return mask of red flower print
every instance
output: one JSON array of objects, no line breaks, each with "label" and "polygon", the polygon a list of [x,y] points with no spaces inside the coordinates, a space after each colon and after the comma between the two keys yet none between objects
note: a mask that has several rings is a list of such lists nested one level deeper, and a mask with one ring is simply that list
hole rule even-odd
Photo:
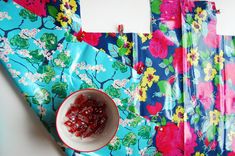
[{"label": "red flower print", "polygon": [[217,88],[217,93],[216,97],[215,106],[222,114],[231,114],[235,113],[235,91],[229,88],[229,86],[225,85],[226,86],[220,85],[218,85]]},{"label": "red flower print", "polygon": [[206,147],[208,147],[210,143],[208,139],[206,138],[205,137],[204,143]]},{"label": "red flower print", "polygon": [[184,123],[184,125],[182,123],[181,127],[183,125],[184,131],[184,156],[190,156],[194,153],[194,149],[197,145],[196,141],[197,139],[197,137],[195,133],[193,128],[189,126],[191,125],[187,122],[188,123]]},{"label": "red flower print", "polygon": [[175,81],[175,75],[172,75],[168,80],[168,82],[172,85]]},{"label": "red flower print", "polygon": [[[175,49],[175,53],[173,55],[173,66],[175,69],[179,74],[183,74],[183,73],[188,71],[189,70],[191,66],[189,62],[185,61],[182,59],[187,57],[186,54],[186,49],[185,49],[181,47],[180,47]],[[187,64],[185,63],[187,62]]]},{"label": "red flower print", "polygon": [[235,156],[235,152],[232,152],[228,153],[228,155],[226,156]]},{"label": "red flower print", "polygon": [[211,150],[215,150],[215,149],[217,145],[218,144],[216,140],[215,140],[211,142],[210,146]]},{"label": "red flower print", "polygon": [[116,37],[116,33],[108,33],[108,35],[112,37]]},{"label": "red flower print", "polygon": [[225,64],[225,68],[222,72],[223,79],[227,81],[227,80],[231,80],[234,86],[235,84],[235,75],[232,71],[231,73],[231,69],[235,69],[235,64],[233,63],[227,63],[229,64]]},{"label": "red flower print", "polygon": [[145,66],[143,62],[139,62],[134,65],[134,69],[136,70],[138,74],[142,74],[144,70]]},{"label": "red flower print", "polygon": [[210,107],[213,101],[212,102],[213,98],[212,94],[213,92],[213,87],[212,82],[199,82],[199,84],[197,86],[197,91],[198,89],[197,96],[197,97],[200,101],[206,110],[208,110]]},{"label": "red flower print", "polygon": [[159,30],[157,30],[153,33],[153,37],[150,41],[149,49],[151,53],[153,56],[154,57],[158,58],[158,57],[162,59],[166,58],[168,53],[168,46],[171,46],[175,44],[168,38],[164,35],[164,33]]},{"label": "red flower print", "polygon": [[99,38],[103,35],[100,33],[85,33],[85,37],[84,37],[83,41],[88,43],[89,44],[93,46],[97,46],[99,42]]},{"label": "red flower print", "polygon": [[41,0],[43,1],[35,0],[13,0],[17,3],[23,7],[27,9],[33,13],[38,15],[39,16],[46,16],[46,2],[47,4],[48,0]]},{"label": "red flower print", "polygon": [[179,129],[179,128],[176,124],[172,123],[167,123],[166,125],[161,127],[157,127],[156,144],[158,151],[159,151],[165,156],[183,156],[184,154],[184,130],[183,128]]},{"label": "red flower print", "polygon": [[181,0],[182,9],[181,10],[183,14],[184,15],[189,12],[192,12],[194,7],[195,7],[195,5],[194,1],[190,0],[183,0],[182,2]]},{"label": "red flower print", "polygon": [[220,36],[216,34],[216,20],[211,20],[209,24],[208,25],[208,33],[206,37],[205,36],[204,41],[208,47],[213,48],[218,48],[221,40],[221,37]]},{"label": "red flower print", "polygon": [[149,114],[154,115],[155,115],[162,110],[162,104],[157,102],[156,101],[155,105],[147,105],[147,109],[149,113]]},{"label": "red flower print", "polygon": [[172,30],[177,28],[181,28],[181,13],[180,0],[162,0],[162,3],[160,7],[161,15],[161,22],[165,24]]},{"label": "red flower print", "polygon": [[97,46],[99,42],[99,40],[102,35],[101,33],[87,33],[83,31],[82,30],[81,28],[80,31],[78,33],[74,33],[74,36],[76,36],[77,40],[81,42],[83,41],[93,46]]}]

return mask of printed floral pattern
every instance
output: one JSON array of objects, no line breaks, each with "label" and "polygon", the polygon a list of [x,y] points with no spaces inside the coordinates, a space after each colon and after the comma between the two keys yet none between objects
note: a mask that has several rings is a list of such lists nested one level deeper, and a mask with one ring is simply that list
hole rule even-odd
[{"label": "printed floral pattern", "polygon": [[[0,9],[0,13],[4,11],[8,14],[1,22],[0,31],[0,61],[9,73],[31,107],[44,125],[68,156],[81,155],[104,155],[108,153],[111,155],[144,155],[148,154],[152,155],[156,153],[156,149],[153,145],[152,139],[155,133],[154,129],[155,124],[144,118],[138,115],[139,111],[139,107],[135,98],[138,92],[137,87],[140,81],[141,76],[136,73],[136,71],[101,51],[91,46],[84,42],[79,42],[73,34],[70,34],[65,30],[58,27],[53,24],[50,18],[35,16],[24,9],[11,2],[9,2]],[[94,88],[102,90],[111,96],[118,106],[120,117],[120,125],[116,135],[112,141],[105,147],[95,152],[88,153],[79,153],[65,146],[59,138],[56,131],[55,122],[56,112],[64,99],[71,93],[77,90],[86,88]],[[63,1],[62,9],[67,9],[68,5],[72,12],[76,7],[76,2],[72,0],[68,1]],[[93,36],[86,34],[84,40],[94,42],[94,39],[99,37],[99,35]],[[0,6],[4,4],[0,1]]]},{"label": "printed floral pattern", "polygon": [[[130,97],[121,100],[118,86],[126,84],[125,80],[115,81],[111,87],[105,89],[124,110],[128,100],[137,97],[140,102],[133,107],[127,108],[146,118],[156,125],[155,129],[156,133],[154,139],[148,139],[156,146],[146,146],[136,150],[130,147],[138,143],[136,137],[146,133],[131,132],[121,137],[117,136],[107,145],[113,156],[121,150],[125,151],[125,155],[148,155],[181,156],[185,155],[208,156],[214,155],[219,156],[225,155],[233,156],[235,152],[235,108],[234,104],[235,90],[235,74],[230,70],[235,68],[234,57],[234,37],[216,35],[216,9],[214,3],[205,1],[175,0],[151,0],[152,20],[152,34],[127,34],[121,35],[113,33],[88,33],[81,30],[79,1],[75,1],[66,0],[56,2],[52,1],[47,6],[48,14],[55,19],[59,19],[56,24],[62,25],[67,31],[64,35],[67,42],[85,42],[110,55],[109,59],[116,59],[135,68],[139,74],[144,74],[140,84],[135,90],[139,95],[125,91]],[[47,84],[62,78],[64,84],[56,84],[65,90],[68,77],[64,75],[60,78],[50,66],[44,66],[35,74],[27,73],[27,77],[22,77],[23,72],[11,68],[12,64],[6,63],[12,61],[10,55],[16,55],[12,47],[17,48],[17,54],[36,64],[42,62],[44,57],[53,62],[57,68],[70,68],[71,64],[69,60],[73,58],[64,50],[67,46],[63,44],[50,33],[49,29],[62,29],[55,26],[44,25],[49,30],[44,37],[39,37],[35,43],[39,48],[62,52],[56,58],[45,50],[39,54],[34,50],[29,50],[28,40],[40,32],[26,30],[11,38],[6,36],[0,40],[4,45],[4,52],[0,53],[0,57],[14,78],[19,78],[19,83],[28,86],[28,76],[34,84],[41,81]],[[46,90],[35,90],[36,98],[30,99],[37,103],[43,103],[44,107],[51,104],[47,101],[58,91],[55,86],[52,93]],[[38,21],[38,17],[26,10],[21,10],[20,14],[23,19],[33,22]],[[89,86],[96,87],[90,77],[79,72],[78,77],[83,81],[87,83],[82,86]],[[121,73],[125,73],[128,67],[119,62],[115,62],[111,67]],[[11,12],[5,11],[0,17],[0,21],[12,19]],[[37,111],[43,119],[49,110],[37,106]],[[97,69],[97,66],[89,67],[85,64],[79,64],[80,69]],[[121,120],[120,123],[123,127],[127,126],[131,120]],[[67,155],[80,155],[66,148]],[[139,121],[138,117],[131,122]],[[142,128],[148,131],[149,127]],[[61,18],[62,13],[66,18]],[[28,95],[27,99],[33,98]],[[103,155],[98,152],[94,154]],[[60,43],[55,47],[56,42]],[[66,96],[63,93],[60,97]]]}]

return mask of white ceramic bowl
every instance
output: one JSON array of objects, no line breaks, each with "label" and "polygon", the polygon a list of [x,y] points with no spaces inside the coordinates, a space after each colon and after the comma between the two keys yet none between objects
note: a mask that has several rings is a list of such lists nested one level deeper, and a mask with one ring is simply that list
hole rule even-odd
[{"label": "white ceramic bowl", "polygon": [[[103,147],[109,143],[115,135],[118,128],[119,122],[119,115],[117,107],[114,101],[105,93],[99,90],[93,89],[84,89],[73,93],[66,98],[58,110],[56,120],[56,126],[58,134],[61,140],[69,147],[77,151],[84,152],[88,152],[95,151]],[[64,124],[65,120],[65,115],[69,108],[76,98],[76,97],[81,94],[86,95],[91,97],[91,98],[95,99],[99,102],[105,102],[106,104],[106,111],[108,118],[106,124],[102,133],[95,136],[93,136],[86,138],[80,138],[75,136],[69,132],[68,132],[67,128]]]}]

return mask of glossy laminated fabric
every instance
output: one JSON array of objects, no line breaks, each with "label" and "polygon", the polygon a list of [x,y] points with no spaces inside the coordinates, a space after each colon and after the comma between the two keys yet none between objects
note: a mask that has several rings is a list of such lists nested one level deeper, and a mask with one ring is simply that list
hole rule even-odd
[{"label": "glossy laminated fabric", "polygon": [[120,124],[116,135],[108,145],[97,151],[89,153],[80,153],[79,155],[113,155],[129,153],[135,155],[141,155],[141,152],[148,153],[152,153],[156,150],[152,143],[152,139],[155,133],[155,124],[142,117],[137,115],[139,109],[138,102],[135,98],[137,93],[137,87],[141,78],[131,67],[125,65],[101,51],[83,42],[77,42],[75,38],[65,30],[55,26],[50,18],[42,18],[35,15],[14,3],[10,2],[6,3],[0,1],[0,13],[6,17],[0,20],[0,61],[3,66],[8,72],[21,93],[36,114],[52,136],[65,152],[69,156],[75,155],[79,153],[71,149],[62,143],[57,134],[55,120],[57,110],[65,98],[71,93],[80,89],[89,88],[94,88],[102,90],[112,97],[118,106],[120,117]]},{"label": "glossy laminated fabric", "polygon": [[234,41],[234,37],[230,36],[222,36],[216,35],[216,15],[217,11],[214,2],[195,2],[185,8],[187,11],[182,16],[183,47],[184,63],[184,104],[185,112],[187,115],[187,120],[192,126],[194,134],[185,135],[185,138],[191,138],[191,140],[195,140],[195,145],[194,150],[205,155],[227,155],[231,156],[235,155],[235,139],[234,135],[235,125],[235,103],[234,99],[235,95],[234,80],[235,73],[233,69],[235,52]]},{"label": "glossy laminated fabric", "polygon": [[[117,138],[113,144],[106,149],[92,153],[81,153],[81,155],[139,155],[188,156],[192,155],[199,156],[231,156],[235,155],[235,108],[234,101],[235,97],[234,82],[234,70],[233,72],[235,51],[234,43],[235,39],[231,36],[220,36],[216,35],[216,8],[214,3],[205,1],[175,0],[151,0],[152,26],[152,34],[126,34],[122,35],[113,33],[91,33],[83,32],[80,16],[79,1],[71,0],[63,0],[61,1],[52,1],[47,6],[48,17],[39,18],[46,23],[47,19],[54,20],[57,27],[54,25],[50,27],[46,25],[48,29],[55,28],[61,29],[65,34],[61,33],[60,35],[65,35],[68,42],[77,39],[76,43],[81,51],[82,47],[87,44],[96,48],[103,54],[105,52],[102,64],[106,63],[108,59],[118,60],[127,65],[120,64],[113,68],[122,71],[124,66],[131,70],[131,65],[139,73],[143,74],[142,78],[139,83],[136,81],[139,95],[133,96],[135,103],[135,107],[128,107],[128,109],[146,118],[152,128],[156,125],[154,138],[148,140],[148,145],[135,148],[136,144],[125,144],[122,137]],[[116,102],[124,105],[129,102],[117,98]],[[66,151],[68,155],[80,155],[68,149]],[[22,17],[32,20],[33,16],[26,13]],[[120,120],[124,127],[130,121],[129,120]],[[90,56],[83,56],[81,60],[85,60]],[[79,52],[83,54],[88,54],[87,50],[86,52]],[[70,7],[65,7],[68,3]],[[49,42],[49,46],[54,45]],[[111,154],[106,151],[111,150]],[[44,30],[49,32],[53,30]],[[68,65],[72,70],[72,66]],[[144,132],[148,129],[144,128]]]}]

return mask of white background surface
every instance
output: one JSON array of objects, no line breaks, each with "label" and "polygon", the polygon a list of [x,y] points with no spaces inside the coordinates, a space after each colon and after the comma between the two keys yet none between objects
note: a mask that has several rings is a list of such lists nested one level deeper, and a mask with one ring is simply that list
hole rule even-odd
[{"label": "white background surface", "polygon": [[81,15],[82,25],[83,30],[89,32],[117,32],[118,25],[123,24],[125,33],[129,32],[142,33],[150,33],[151,19],[150,0],[80,0]]},{"label": "white background surface", "polygon": [[234,18],[235,12],[235,0],[214,0],[216,3],[217,9],[219,9],[221,13],[217,15],[217,34],[224,35],[230,35],[235,36],[235,22]]},{"label": "white background surface", "polygon": [[[0,65],[0,129],[0,156],[64,156],[60,150],[51,138],[45,129],[37,119],[31,110],[23,99],[19,94],[17,89],[15,87],[10,81],[7,75]],[[221,15],[218,16],[218,32],[222,34],[235,35],[235,21],[233,16],[235,15],[235,0],[216,0],[218,6],[221,10]]]},{"label": "white background surface", "polygon": [[47,131],[36,117],[33,112],[28,106],[21,96],[18,91],[10,80],[9,76],[7,74],[0,64],[0,156],[63,156],[63,154],[47,132]]}]

